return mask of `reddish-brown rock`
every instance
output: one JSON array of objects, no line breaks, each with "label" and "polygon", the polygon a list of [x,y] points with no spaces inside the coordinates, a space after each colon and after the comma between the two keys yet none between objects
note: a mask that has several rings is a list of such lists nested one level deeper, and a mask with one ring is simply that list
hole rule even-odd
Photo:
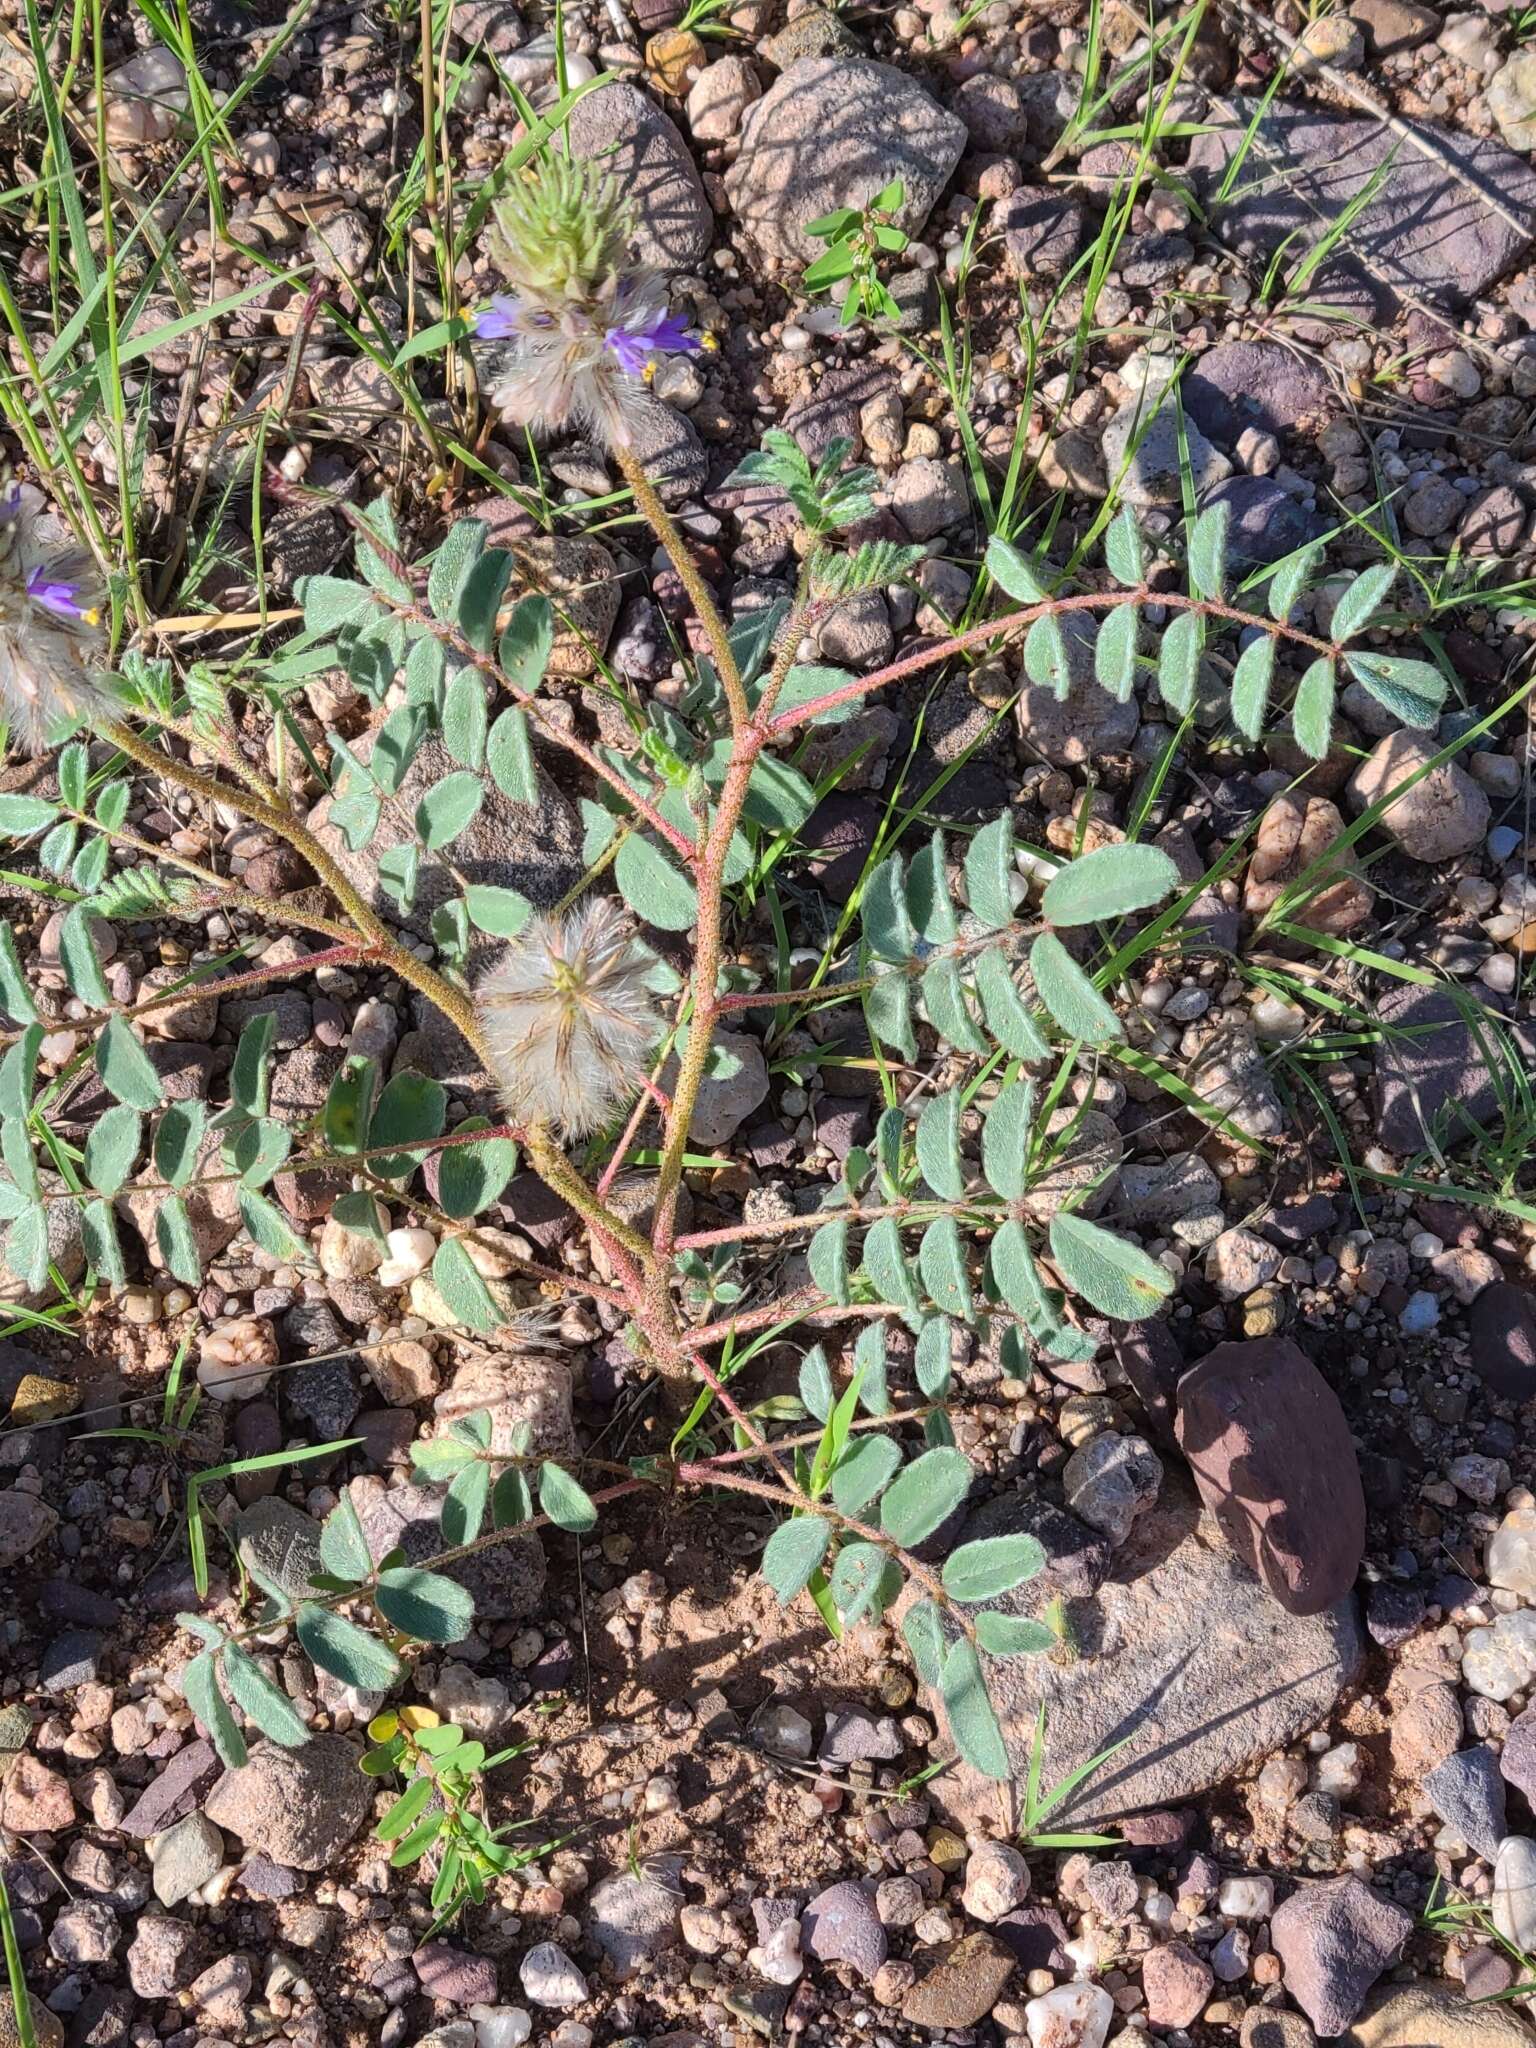
[{"label": "reddish-brown rock", "polygon": [[1340,1401],[1307,1357],[1288,1339],[1275,1337],[1220,1345],[1181,1377],[1178,1385],[1176,1435],[1203,1499],[1231,1545],[1288,1611],[1299,1616],[1322,1613],[1349,1592],[1360,1567],[1365,1535],[1364,1497],[1354,1448]]}]

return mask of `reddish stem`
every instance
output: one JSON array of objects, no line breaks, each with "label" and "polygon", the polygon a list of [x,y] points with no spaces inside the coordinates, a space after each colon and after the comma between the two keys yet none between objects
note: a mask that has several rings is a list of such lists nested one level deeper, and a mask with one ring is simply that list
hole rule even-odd
[{"label": "reddish stem", "polygon": [[1112,609],[1124,604],[1153,604],[1261,627],[1273,635],[1291,639],[1323,655],[1337,657],[1339,646],[1285,625],[1213,600],[1142,589],[1083,593],[1063,598],[1055,598],[982,624],[854,680],[836,690],[787,710],[770,721],[767,734],[772,740],[842,704],[852,702],[894,682],[989,641],[1012,634],[1042,617],[1072,612]]}]

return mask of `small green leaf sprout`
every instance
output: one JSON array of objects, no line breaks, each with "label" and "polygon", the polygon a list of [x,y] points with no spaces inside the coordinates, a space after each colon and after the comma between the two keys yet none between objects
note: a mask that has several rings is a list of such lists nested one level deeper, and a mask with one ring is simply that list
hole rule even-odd
[{"label": "small green leaf sprout", "polygon": [[848,288],[842,306],[842,324],[849,327],[860,318],[898,319],[901,310],[881,277],[879,269],[880,258],[904,253],[910,240],[895,220],[905,201],[904,183],[897,177],[860,206],[843,207],[806,224],[805,232],[828,246],[803,272],[802,283],[807,292],[820,293],[847,279]]}]

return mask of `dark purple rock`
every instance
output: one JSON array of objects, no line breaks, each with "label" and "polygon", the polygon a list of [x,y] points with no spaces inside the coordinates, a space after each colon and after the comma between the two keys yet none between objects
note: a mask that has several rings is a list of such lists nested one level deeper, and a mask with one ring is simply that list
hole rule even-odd
[{"label": "dark purple rock", "polygon": [[802,1946],[807,1953],[822,1962],[846,1962],[869,1982],[888,1957],[887,1935],[876,1911],[872,1888],[851,1880],[837,1883],[818,1894],[807,1906],[801,1918]]},{"label": "dark purple rock", "polygon": [[1505,1789],[1497,1756],[1484,1744],[1455,1753],[1423,1777],[1422,1788],[1437,1815],[1476,1853],[1492,1863],[1506,1832]]},{"label": "dark purple rock", "polygon": [[775,1121],[763,1124],[746,1134],[742,1145],[750,1164],[759,1172],[785,1168],[793,1165],[800,1152],[799,1140],[785,1126]]},{"label": "dark purple rock", "polygon": [[1522,1286],[1500,1281],[1489,1284],[1475,1297],[1468,1312],[1470,1361],[1482,1380],[1500,1397],[1520,1404],[1536,1396],[1536,1298]]},{"label": "dark purple rock", "polygon": [[1116,1326],[1112,1338],[1116,1359],[1143,1406],[1149,1437],[1162,1448],[1174,1446],[1174,1392],[1186,1362],[1167,1321],[1154,1318],[1129,1326]]},{"label": "dark purple rock", "polygon": [[[1276,99],[1263,111],[1250,139],[1246,131],[1256,108],[1236,97],[1225,125],[1213,121],[1191,142],[1187,164],[1197,199],[1212,205],[1229,163],[1240,147],[1249,150],[1235,196],[1217,208],[1214,223],[1219,236],[1242,254],[1269,256],[1289,237],[1293,259],[1337,221],[1343,208],[1379,179],[1372,196],[1350,224],[1349,244],[1376,277],[1394,291],[1437,297],[1455,306],[1479,295],[1525,252],[1534,230],[1521,234],[1479,196],[1478,186],[1522,217],[1536,211],[1536,170],[1495,140],[1472,137],[1432,123],[1416,124],[1443,157],[1437,162],[1372,119],[1335,111],[1311,101]],[[1443,165],[1447,156],[1471,182],[1458,182]]]},{"label": "dark purple rock", "polygon": [[834,901],[845,899],[854,888],[873,849],[881,822],[881,812],[864,798],[833,792],[824,798],[800,829],[801,844],[812,851],[807,861],[808,871],[825,895]]},{"label": "dark purple rock", "polygon": [[352,1431],[360,1439],[359,1448],[362,1456],[375,1465],[384,1466],[404,1452],[414,1438],[416,1423],[414,1413],[406,1408],[367,1409],[353,1420]]},{"label": "dark purple rock", "polygon": [[70,2019],[66,2036],[67,2048],[117,2048],[127,2037],[134,2018],[134,1999],[126,1988],[97,1984],[90,1989]]},{"label": "dark purple rock", "polygon": [[533,1172],[521,1172],[509,1183],[503,1198],[514,1228],[526,1236],[543,1252],[553,1252],[569,1239],[577,1223],[575,1212]]},{"label": "dark purple rock", "polygon": [[587,1354],[585,1381],[586,1398],[594,1405],[601,1408],[611,1408],[616,1402],[623,1387],[633,1378],[637,1363],[636,1357],[621,1335],[612,1338],[600,1348]]},{"label": "dark purple rock", "polygon": [[811,394],[792,405],[784,416],[783,425],[813,462],[820,462],[835,438],[851,440],[855,457],[863,447],[859,416],[865,403],[895,388],[896,376],[890,365],[869,358],[828,369]]},{"label": "dark purple rock", "polygon": [[1260,1215],[1254,1227],[1273,1244],[1289,1250],[1299,1250],[1331,1229],[1336,1219],[1336,1205],[1326,1194],[1315,1192],[1269,1210]]},{"label": "dark purple rock", "polygon": [[794,1899],[781,1897],[757,1897],[752,1900],[751,1905],[758,1946],[765,1945],[784,1923],[798,1918],[802,1909]]},{"label": "dark purple rock", "polygon": [[1187,369],[1178,389],[1184,410],[1208,437],[1230,452],[1244,430],[1251,427],[1279,436],[1319,427],[1339,410],[1337,396],[1327,376],[1312,359],[1280,344],[1268,342],[1224,343],[1208,351]]},{"label": "dark purple rock", "polygon": [[1195,1825],[1196,1815],[1192,1809],[1182,1808],[1158,1811],[1127,1817],[1117,1824],[1121,1839],[1127,1846],[1143,1849],[1175,1850],[1183,1847]]},{"label": "dark purple rock", "polygon": [[1087,1599],[1097,1591],[1109,1571],[1112,1549],[1103,1537],[1064,1508],[1016,1492],[992,1496],[972,1514],[965,1526],[965,1540],[1022,1533],[1034,1536],[1046,1553],[1046,1566],[1035,1582],[1046,1598]]},{"label": "dark purple rock", "polygon": [[1381,1580],[1370,1587],[1365,1600],[1366,1627],[1373,1640],[1383,1647],[1392,1648],[1414,1634],[1424,1621],[1426,1609],[1425,1595],[1421,1587]]},{"label": "dark purple rock", "polygon": [[[269,1398],[258,1397],[237,1406],[232,1431],[237,1458],[244,1459],[268,1455],[282,1448],[283,1436],[277,1408]],[[232,1485],[241,1508],[251,1506],[257,1500],[274,1494],[282,1479],[281,1467],[271,1467],[235,1475]]]},{"label": "dark purple rock", "polygon": [[1154,290],[1167,285],[1181,275],[1188,266],[1193,253],[1192,245],[1184,236],[1167,231],[1154,230],[1126,238],[1121,245],[1114,265],[1122,283],[1130,290]]},{"label": "dark purple rock", "polygon": [[1445,1573],[1435,1579],[1429,1590],[1429,1603],[1439,1607],[1451,1619],[1463,1618],[1467,1610],[1482,1603],[1480,1593],[1476,1585],[1461,1574]]},{"label": "dark purple rock", "polygon": [[856,1146],[868,1144],[874,1129],[871,1103],[866,1099],[825,1093],[816,1098],[812,1111],[815,1141],[823,1145],[841,1164]]},{"label": "dark purple rock", "polygon": [[1005,265],[1013,276],[1026,279],[1053,279],[1061,277],[1076,259],[1083,245],[1086,221],[1082,203],[1068,193],[1049,188],[1043,190],[1021,187],[1003,201],[992,218],[994,226],[1002,233]]},{"label": "dark purple rock", "polygon": [[422,1988],[432,1996],[458,2006],[495,2003],[498,1991],[498,1975],[495,1962],[490,1956],[465,1952],[444,1941],[434,1941],[424,1944],[415,1951],[412,1960]]},{"label": "dark purple rock", "polygon": [[[150,1040],[143,1047],[160,1081],[163,1101],[204,1100],[219,1062],[215,1049],[205,1044],[190,1044],[173,1041]],[[89,1067],[82,1076],[81,1091],[70,1099],[70,1119],[88,1127],[110,1107],[114,1099]]]},{"label": "dark purple rock", "polygon": [[1042,1904],[1026,1904],[1008,1912],[993,1924],[993,1932],[1005,1942],[1012,1953],[1019,1971],[1025,1974],[1038,1969],[1062,1972],[1068,1970],[1069,1962],[1064,1946],[1069,1936],[1064,1922],[1055,1908]]},{"label": "dark purple rock", "polygon": [[575,1669],[575,1655],[572,1643],[563,1639],[548,1646],[532,1664],[526,1668],[524,1675],[534,1692],[557,1692],[565,1690],[571,1684]]},{"label": "dark purple rock", "polygon": [[1226,904],[1216,889],[1206,889],[1193,899],[1186,911],[1183,928],[1189,945],[1230,953],[1237,951],[1241,935],[1242,915],[1239,906]]},{"label": "dark purple rock", "polygon": [[1349,1428],[1337,1397],[1309,1359],[1288,1338],[1274,1337],[1220,1345],[1183,1376],[1178,1387],[1177,1437],[1203,1499],[1234,1551],[1252,1567],[1288,1612],[1300,1616],[1322,1613],[1347,1595],[1359,1570],[1365,1539],[1364,1497]]},{"label": "dark purple rock", "polygon": [[1202,512],[1223,504],[1228,507],[1229,523],[1226,554],[1229,565],[1237,570],[1272,566],[1313,539],[1322,531],[1317,517],[1270,478],[1238,475],[1212,487],[1203,493],[1198,504]]},{"label": "dark purple rock", "polygon": [[1319,2036],[1331,2039],[1353,2023],[1375,1981],[1397,1958],[1414,1927],[1413,1917],[1353,1875],[1298,1889],[1272,1914],[1270,1939],[1283,1964],[1285,1990],[1308,2017]]},{"label": "dark purple rock", "polygon": [[[1499,1112],[1501,1077],[1496,1078],[1484,1053],[1491,1043],[1487,1024],[1474,1031],[1455,997],[1440,990],[1402,984],[1389,990],[1377,1004],[1376,1017],[1382,1031],[1374,1051],[1375,1142],[1405,1158],[1430,1148],[1432,1140],[1446,1148],[1472,1135]],[[1524,1025],[1506,1029],[1517,1057],[1528,1060],[1536,1056],[1536,1040]]]},{"label": "dark purple rock", "polygon": [[284,1396],[290,1413],[308,1422],[317,1442],[331,1442],[345,1437],[362,1399],[357,1377],[345,1357],[305,1364],[284,1377]]},{"label": "dark purple rock", "polygon": [[258,1854],[244,1864],[240,1873],[240,1883],[253,1896],[276,1900],[294,1896],[306,1889],[307,1880],[303,1874],[277,1863],[263,1854]]},{"label": "dark purple rock", "polygon": [[44,1690],[54,1694],[66,1693],[96,1679],[103,1642],[102,1634],[92,1630],[68,1629],[56,1636],[45,1648],[39,1660],[39,1680]]},{"label": "dark purple rock", "polygon": [[141,1840],[161,1832],[194,1812],[222,1769],[211,1741],[200,1738],[184,1745],[145,1790],[120,1823],[122,1833]]},{"label": "dark purple rock", "polygon": [[1407,1476],[1403,1461],[1396,1457],[1366,1450],[1362,1452],[1359,1460],[1362,1479],[1368,1497],[1379,1511],[1399,1506],[1406,1495]]},{"label": "dark purple rock", "polygon": [[39,1613],[45,1621],[79,1627],[104,1629],[114,1627],[121,1618],[121,1604],[105,1594],[63,1578],[53,1578],[44,1583],[38,1594]]},{"label": "dark purple rock", "polygon": [[[154,1567],[147,1576],[137,1596],[147,1612],[158,1617],[174,1616],[180,1610],[201,1608],[204,1596],[197,1590],[189,1561],[173,1556]],[[207,1598],[211,1606],[227,1593],[227,1581],[222,1572],[215,1569],[211,1575]]]},{"label": "dark purple rock", "polygon": [[1486,1944],[1478,1944],[1464,1954],[1462,1966],[1462,1981],[1466,1998],[1470,2001],[1498,1998],[1511,1987],[1515,1980],[1514,1963],[1502,1951]]}]

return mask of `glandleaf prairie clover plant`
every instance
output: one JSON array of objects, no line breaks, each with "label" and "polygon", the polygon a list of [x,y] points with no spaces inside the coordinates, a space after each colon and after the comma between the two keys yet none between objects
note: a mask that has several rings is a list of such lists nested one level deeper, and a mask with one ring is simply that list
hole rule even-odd
[{"label": "glandleaf prairie clover plant", "polygon": [[[31,550],[29,515],[13,510],[4,531],[5,709],[16,732],[66,738],[53,784],[0,796],[0,824],[67,907],[58,944],[80,1049],[58,1066],[43,1063],[44,1022],[9,928],[0,937],[0,1003],[12,1021],[0,1062],[0,1201],[7,1265],[33,1289],[45,1288],[58,1214],[77,1219],[91,1271],[121,1289],[146,1251],[123,1240],[117,1196],[149,1189],[158,1259],[188,1289],[204,1279],[197,1206],[212,1185],[234,1190],[243,1229],[272,1258],[304,1267],[312,1245],[270,1190],[280,1170],[344,1176],[331,1221],[380,1240],[399,1209],[434,1227],[430,1279],[447,1315],[482,1343],[524,1347],[530,1294],[545,1312],[572,1295],[600,1305],[655,1381],[672,1430],[640,1460],[548,1459],[470,1415],[415,1446],[416,1478],[437,1504],[441,1546],[425,1559],[373,1555],[347,1495],[324,1522],[320,1572],[304,1599],[254,1575],[266,1605],[241,1628],[186,1615],[204,1645],[187,1670],[187,1695],[228,1761],[245,1753],[236,1708],[277,1743],[303,1743],[306,1723],[246,1644],[291,1629],[314,1664],[386,1705],[422,1645],[460,1641],[475,1615],[455,1567],[470,1554],[546,1527],[586,1534],[609,1501],[736,1492],[770,1522],[761,1569],[784,1602],[806,1593],[835,1632],[881,1618],[904,1593],[901,1628],[966,1760],[1001,1779],[1011,1762],[988,1692],[991,1659],[1049,1652],[1058,1633],[1008,1603],[1043,1561],[1030,1537],[956,1538],[974,1478],[946,1412],[960,1347],[987,1343],[1023,1378],[1037,1357],[1090,1359],[1110,1322],[1155,1314],[1174,1276],[1134,1238],[1083,1213],[1092,1189],[1059,1172],[1100,1063],[1120,1063],[1185,1110],[1202,1110],[1188,1083],[1129,1035],[1118,993],[1137,964],[1177,951],[1189,889],[1164,851],[1130,837],[1069,858],[1019,843],[1009,811],[965,836],[905,827],[871,856],[813,973],[743,969],[738,941],[774,867],[794,858],[823,789],[806,772],[809,740],[891,686],[1018,643],[1026,680],[1053,693],[1155,691],[1175,722],[1220,696],[1237,737],[1254,743],[1285,716],[1303,754],[1326,753],[1340,668],[1410,724],[1433,725],[1446,687],[1437,667],[1378,644],[1393,568],[1370,567],[1320,605],[1310,547],[1231,593],[1225,508],[1204,511],[1154,564],[1130,509],[1105,524],[1102,562],[1075,580],[998,537],[987,547],[977,622],[861,676],[806,660],[803,650],[831,605],[909,574],[922,549],[849,537],[876,517],[876,478],[836,445],[815,465],[778,431],[735,474],[783,494],[803,527],[794,595],[727,624],[626,437],[626,411],[645,363],[682,340],[655,282],[630,265],[624,214],[600,177],[555,158],[515,188],[503,212],[511,304],[492,315],[514,348],[498,401],[513,418],[601,434],[698,610],[705,648],[670,701],[623,699],[633,743],[588,739],[547,678],[558,618],[525,563],[472,519],[452,525],[426,561],[410,560],[386,501],[357,514],[356,575],[306,579],[301,633],[235,683],[130,652],[109,672],[85,582]],[[139,1027],[190,989],[223,994],[350,962],[394,974],[456,1027],[502,1097],[504,1120],[448,1123],[449,1091],[430,1075],[347,1057],[319,1114],[289,1123],[273,1110],[271,1015],[244,1025],[221,1107],[167,1100]],[[868,1029],[888,1106],[812,1211],[684,1227],[679,1209],[701,1090],[728,1062],[730,1026],[755,1028],[774,1044],[841,1004]],[[246,747],[232,689],[279,705],[293,678],[340,669],[374,709],[368,750],[329,729],[313,765],[328,783],[329,827],[378,879],[369,897]],[[453,854],[492,790],[528,806],[556,761],[585,825],[583,886],[555,906],[459,873]],[[308,863],[314,886],[277,898],[130,828],[130,768],[281,839]],[[201,920],[216,910],[240,946],[133,1005],[113,1001],[96,944],[98,920]],[[480,1229],[525,1161],[579,1217],[587,1256],[569,1265],[481,1242]],[[752,1397],[750,1361],[771,1343],[800,1352],[796,1399]],[[412,802],[399,792],[429,737],[453,763]],[[69,1100],[91,1066],[112,1103],[81,1133]],[[250,964],[258,937],[291,928],[317,949]]]}]

